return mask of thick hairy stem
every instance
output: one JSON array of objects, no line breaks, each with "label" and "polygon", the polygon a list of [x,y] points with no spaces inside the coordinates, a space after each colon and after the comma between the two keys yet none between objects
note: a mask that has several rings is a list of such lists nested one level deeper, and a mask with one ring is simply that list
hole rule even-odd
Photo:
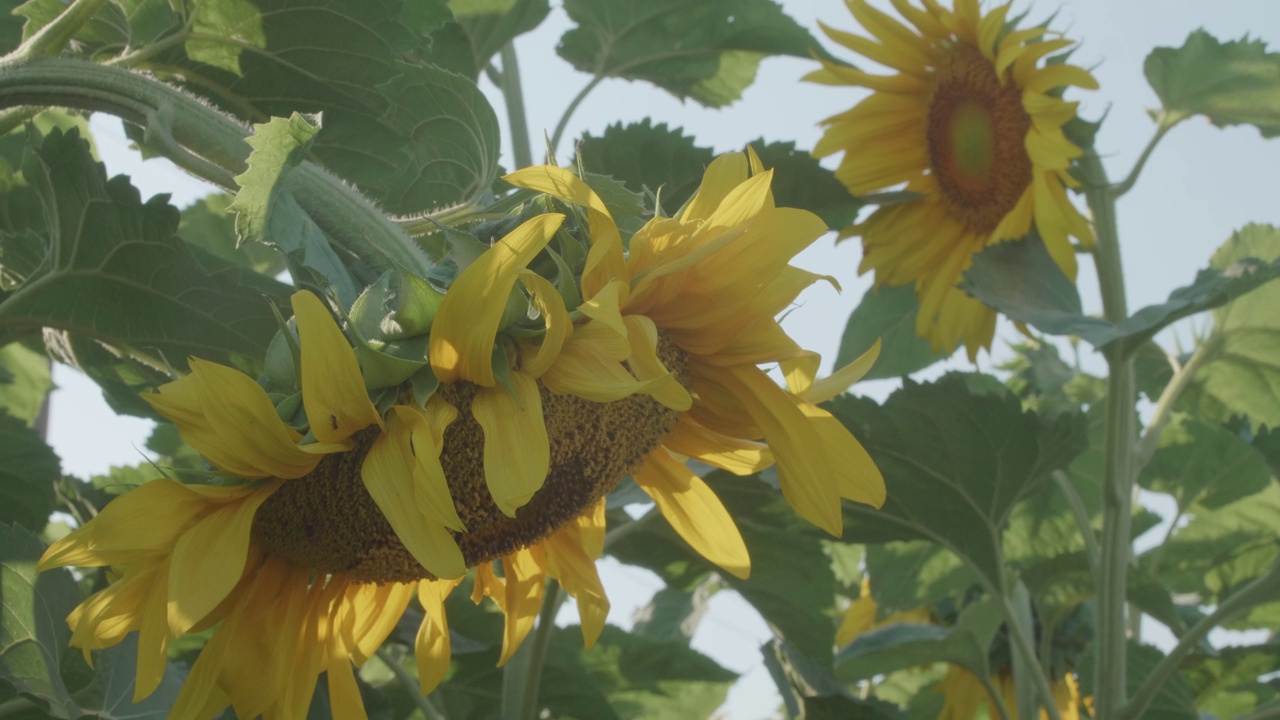
[{"label": "thick hairy stem", "polygon": [[533,164],[529,133],[516,52],[513,44],[509,43],[501,49],[502,70],[500,78],[511,133],[512,151],[517,168],[527,167]]},{"label": "thick hairy stem", "polygon": [[[1098,624],[1095,705],[1099,717],[1115,717],[1126,701],[1126,595],[1128,571],[1132,556],[1131,523],[1134,480],[1134,452],[1136,448],[1135,385],[1131,355],[1122,341],[1106,355],[1110,366],[1106,407],[1103,492],[1103,525],[1098,585]],[[1105,317],[1112,322],[1121,322],[1128,315],[1115,209],[1115,195],[1110,192],[1105,171],[1096,153],[1089,151],[1081,161],[1081,172],[1087,200],[1093,215],[1097,240],[1094,251]]]},{"label": "thick hairy stem", "polygon": [[[65,107],[111,114],[146,129],[146,141],[189,172],[229,190],[237,190],[233,177],[243,172],[251,149],[245,141],[250,129],[198,99],[152,78],[123,69],[70,59],[7,60],[0,64],[0,109],[24,106]],[[398,266],[425,273],[431,264],[410,237],[357,191],[310,162],[302,162],[285,180],[295,199],[333,242],[382,267]]]}]

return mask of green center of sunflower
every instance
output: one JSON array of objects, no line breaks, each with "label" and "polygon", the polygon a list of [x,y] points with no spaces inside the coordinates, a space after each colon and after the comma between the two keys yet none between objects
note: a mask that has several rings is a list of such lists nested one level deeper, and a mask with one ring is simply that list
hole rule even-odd
[{"label": "green center of sunflower", "polygon": [[931,168],[949,213],[962,221],[969,230],[979,234],[989,234],[1016,205],[1032,181],[1032,163],[1025,149],[1025,142],[1032,120],[1022,106],[1022,90],[1012,81],[1001,84],[992,63],[977,48],[959,43],[947,53],[939,64],[929,107],[927,136]]},{"label": "green center of sunflower", "polygon": [[[644,394],[609,403],[597,403],[573,396],[554,394],[539,384],[550,447],[550,471],[542,488],[510,518],[494,504],[485,483],[483,465],[484,436],[470,409],[477,387],[462,382],[442,385],[437,392],[459,410],[459,417],[446,430],[440,459],[456,509],[467,531],[453,534],[469,568],[538,542],[588,510],[626,475],[635,470],[673,426],[679,414]],[[317,572],[336,573],[361,582],[404,582],[433,577],[406,550],[366,490],[360,475],[363,462],[379,431],[375,427],[354,435],[355,450],[326,456],[311,474],[285,483],[258,509],[252,532],[265,551]],[[658,356],[687,388],[690,381],[685,354],[670,341],[661,338]]]}]

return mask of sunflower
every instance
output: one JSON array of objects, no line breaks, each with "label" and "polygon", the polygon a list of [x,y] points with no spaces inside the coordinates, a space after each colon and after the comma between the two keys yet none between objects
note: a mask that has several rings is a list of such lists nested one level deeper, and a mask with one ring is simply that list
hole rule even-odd
[{"label": "sunflower", "polygon": [[1008,21],[1009,3],[982,14],[977,0],[956,0],[951,11],[930,0],[917,7],[909,0],[892,0],[907,25],[859,0],[845,1],[870,38],[822,26],[831,40],[896,73],[881,76],[829,61],[805,78],[816,83],[862,87],[873,91],[853,108],[824,120],[825,132],[813,152],[818,158],[844,152],[836,174],[855,196],[904,185],[920,198],[879,208],[860,223],[842,231],[841,237],[862,236],[864,255],[859,272],[874,270],[877,284],[913,285],[920,304],[916,334],[928,339],[934,351],[949,351],[963,341],[971,360],[994,336],[995,312],[956,287],[975,254],[991,243],[1020,238],[1037,229],[1055,263],[1074,281],[1077,268],[1070,236],[1089,246],[1094,242],[1091,227],[1066,196],[1066,188],[1078,186],[1068,167],[1082,152],[1065,137],[1063,127],[1075,117],[1077,103],[1061,100],[1061,90],[1070,85],[1094,90],[1097,81],[1084,69],[1063,63],[1039,64],[1042,59],[1073,44],[1042,27],[1017,29]]},{"label": "sunflower", "polygon": [[[682,460],[689,457],[735,474],[748,475],[776,463],[782,493],[799,515],[834,535],[842,535],[841,497],[879,507],[886,497],[882,476],[864,449],[840,422],[816,404],[841,392],[869,369],[875,350],[828,377],[816,381],[819,356],[798,346],[776,320],[802,290],[825,277],[789,265],[790,258],[827,232],[825,224],[811,212],[775,206],[770,188],[772,177],[752,151],[721,155],[708,166],[698,191],[675,218],[654,218],[633,234],[624,254],[620,232],[602,200],[587,184],[567,170],[552,166],[530,167],[506,176],[507,183],[548,194],[586,212],[590,243],[582,281],[583,303],[555,362],[541,378],[551,391],[602,400],[644,392],[675,412],[669,428],[631,475],[682,537],[710,561],[743,578],[749,570],[747,551],[731,518],[709,487]],[[778,364],[789,387],[779,387],[760,366]],[[626,362],[632,373],[619,372],[618,362]]]},{"label": "sunflower", "polygon": [[[97,517],[47,549],[39,567],[108,566],[110,583],[70,615],[74,644],[88,652],[139,632],[137,699],[159,686],[169,641],[186,633],[214,629],[177,698],[172,718],[206,718],[231,705],[239,717],[292,717],[306,709],[320,673],[326,673],[335,715],[364,717],[353,670],[375,653],[415,596],[426,612],[414,643],[422,690],[429,693],[444,678],[451,659],[445,600],[474,567],[472,600],[492,599],[506,616],[500,664],[508,660],[533,627],[549,576],[577,601],[586,646],[599,636],[610,608],[594,564],[604,549],[604,496],[630,473],[680,535],[712,562],[742,578],[750,571],[748,553],[733,520],[706,483],[683,464],[688,456],[745,475],[778,461],[782,491],[801,514],[838,535],[841,497],[878,505],[884,501],[883,480],[865,452],[839,422],[814,404],[843,390],[868,368],[874,352],[821,381],[815,378],[819,357],[797,347],[774,319],[817,276],[787,265],[789,258],[826,230],[812,214],[773,207],[768,181],[754,156],[731,155],[712,164],[699,192],[679,218],[657,218],[637,232],[626,255],[619,231],[598,197],[581,180],[558,168],[531,168],[508,178],[587,209],[587,253],[571,312],[559,287],[527,268],[561,229],[564,214],[532,216],[468,263],[447,288],[429,329],[424,361],[439,384],[424,398],[408,382],[372,402],[356,352],[322,299],[304,290],[293,296],[302,415],[296,429],[262,386],[238,370],[192,357],[189,374],[144,397],[231,483],[203,486],[156,479],[111,502]],[[512,301],[534,310],[514,314],[540,325],[540,332],[509,332]],[[790,386],[778,387],[759,366],[778,362]]]},{"label": "sunflower", "polygon": [[[937,687],[937,692],[944,694],[943,708],[937,720],[975,720],[982,706],[987,705],[987,717],[998,718],[992,698],[977,676],[965,669],[951,664],[946,675]],[[1062,720],[1079,720],[1081,699],[1078,684],[1073,673],[1068,672],[1059,679],[1055,678],[1051,685],[1055,705]],[[1011,714],[1016,713],[1017,705],[1016,689],[1011,672],[1007,668],[997,673],[993,679],[993,685],[1000,694],[1004,706]],[[1037,717],[1041,720],[1048,720],[1048,713],[1042,708]]]}]

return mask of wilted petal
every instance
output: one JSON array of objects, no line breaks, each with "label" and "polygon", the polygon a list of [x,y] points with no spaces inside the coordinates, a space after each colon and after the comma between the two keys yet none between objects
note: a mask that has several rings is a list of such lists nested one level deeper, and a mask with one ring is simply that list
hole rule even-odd
[{"label": "wilted petal", "polygon": [[366,391],[362,374],[353,349],[321,300],[311,292],[300,291],[291,296],[301,347],[301,381],[304,406],[312,434],[317,440],[327,443],[340,443],[347,440],[352,434],[371,425],[381,426],[382,422]]}]

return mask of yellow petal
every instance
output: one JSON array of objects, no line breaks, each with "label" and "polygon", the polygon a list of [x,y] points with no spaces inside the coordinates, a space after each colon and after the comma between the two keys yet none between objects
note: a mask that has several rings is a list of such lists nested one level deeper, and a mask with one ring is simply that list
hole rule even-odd
[{"label": "yellow petal", "polygon": [[660,511],[678,534],[705,558],[735,576],[744,579],[750,574],[750,560],[746,547],[732,518],[711,489],[704,481],[662,449],[658,448],[649,454],[640,470],[633,474],[633,479],[654,501]]},{"label": "yellow petal", "polygon": [[492,387],[496,384],[492,367],[492,356],[501,319],[518,275],[546,245],[564,220],[562,214],[543,214],[528,220],[496,243],[463,271],[452,283],[440,305],[430,335],[428,352],[431,364],[441,382],[469,381],[484,387]]},{"label": "yellow petal", "polygon": [[440,684],[448,670],[451,659],[451,646],[444,600],[460,582],[460,578],[456,580],[423,580],[418,585],[418,597],[425,613],[415,640],[415,659],[418,666],[420,689],[423,696],[429,695]]},{"label": "yellow petal", "polygon": [[585,182],[564,168],[545,165],[520,169],[504,177],[506,181],[516,186],[542,192],[570,203],[587,208],[591,243],[581,279],[581,287],[585,296],[591,297],[612,281],[627,278],[621,236],[605,204]]},{"label": "yellow petal", "polygon": [[578,309],[585,315],[607,326],[621,336],[625,337],[627,333],[622,319],[620,306],[629,288],[628,282],[619,280],[608,283],[602,289],[580,305]]},{"label": "yellow petal", "polygon": [[215,609],[227,596],[241,579],[249,552],[251,531],[254,516],[260,506],[284,481],[270,483],[236,503],[223,504],[181,535],[174,546],[167,588],[167,620],[169,632],[175,637],[183,635]]},{"label": "yellow petal", "polygon": [[683,221],[707,219],[714,213],[728,194],[748,179],[749,168],[747,159],[742,153],[726,153],[714,159],[704,172],[703,178],[699,188],[679,217]]},{"label": "yellow petal", "polygon": [[841,624],[837,631],[835,642],[837,647],[842,647],[874,628],[878,607],[871,595],[869,585],[864,577],[863,588],[860,597],[853,601],[842,617]]},{"label": "yellow petal", "polygon": [[657,380],[661,383],[653,388],[645,391],[661,404],[676,411],[684,412],[692,407],[692,398],[670,370],[665,367],[657,355],[658,334],[656,326],[649,318],[641,316],[627,316],[624,320],[631,352],[628,362],[632,372],[639,381],[646,382]]},{"label": "yellow petal", "polygon": [[506,615],[502,652],[498,664],[499,668],[508,661],[534,626],[534,622],[541,608],[544,591],[544,573],[545,557],[541,547],[537,545],[515,551],[502,559],[505,581],[505,603],[503,609]]},{"label": "yellow petal", "polygon": [[375,440],[361,468],[361,476],[365,487],[405,547],[419,564],[438,577],[453,578],[465,574],[466,566],[456,542],[446,529],[426,516],[418,507],[413,477],[414,461],[410,447],[411,432],[395,414],[388,417],[387,430]]},{"label": "yellow petal", "polygon": [[484,467],[486,483],[495,503],[502,512],[513,518],[517,509],[527,503],[542,486],[549,471],[550,451],[539,389],[536,381],[520,372],[512,372],[510,378],[515,397],[504,388],[480,388],[472,402],[472,413],[484,432]]},{"label": "yellow petal", "polygon": [[392,410],[410,430],[411,448],[415,461],[413,472],[414,496],[417,509],[433,521],[453,531],[462,532],[466,529],[458,514],[439,458],[443,448],[443,430],[458,416],[457,409],[436,394],[428,402],[428,410],[424,411],[406,406],[393,406]]},{"label": "yellow petal", "polygon": [[[183,438],[217,467],[233,475],[248,479],[271,477],[296,478],[308,474],[321,458],[296,446],[299,436],[280,420],[267,394],[256,382],[240,371],[193,357],[190,361],[191,373],[182,379],[160,386],[158,394],[146,394],[142,396],[159,413],[175,422]],[[325,451],[333,452],[344,448],[325,445]]]},{"label": "yellow petal", "polygon": [[842,535],[841,496],[879,507],[885,500],[883,477],[863,448],[841,423],[821,408],[780,388],[759,367],[731,367],[724,380],[729,388],[737,387],[740,399],[749,414],[763,431],[766,440],[777,458],[779,479],[784,495],[799,515],[836,536]]},{"label": "yellow petal", "polygon": [[354,720],[368,720],[351,664],[345,653],[331,652],[327,664],[328,695],[332,717],[339,718],[350,718]]},{"label": "yellow petal", "polygon": [[578,517],[566,527],[571,528],[575,534],[580,544],[592,559],[599,559],[603,552],[606,528],[606,498],[602,497],[592,508]]},{"label": "yellow petal", "polygon": [[685,456],[694,458],[718,468],[743,476],[758,472],[772,465],[774,461],[773,455],[766,444],[727,436],[704,427],[687,415],[681,415],[672,430],[663,439],[662,443],[668,450]]},{"label": "yellow petal", "polygon": [[349,653],[357,665],[361,665],[371,657],[395,627],[416,591],[417,582],[373,584],[352,582],[347,591],[346,606],[349,612],[349,620],[343,623],[343,640]]},{"label": "yellow petal", "polygon": [[589,649],[593,646],[603,629],[610,607],[594,561],[572,531],[568,532],[561,531],[553,534],[542,543],[546,553],[546,573],[558,581],[565,591],[576,600],[580,617],[585,649]]},{"label": "yellow petal", "polygon": [[544,320],[546,329],[541,344],[534,353],[522,357],[521,371],[534,378],[540,377],[554,362],[566,340],[572,332],[573,326],[563,299],[553,284],[544,278],[531,271],[523,270],[519,276],[532,298],[533,305],[537,308]]},{"label": "yellow petal", "polygon": [[659,391],[667,384],[663,377],[638,381],[621,363],[631,354],[631,343],[625,335],[618,335],[611,327],[594,320],[577,328],[562,350],[556,362],[541,378],[548,389],[557,394],[570,394],[596,402],[612,402],[635,394]]},{"label": "yellow petal", "polygon": [[137,657],[135,687],[133,697],[135,703],[150,695],[159,686],[165,671],[168,657],[167,650],[169,635],[166,622],[165,593],[159,591],[157,587],[166,586],[170,563],[163,563],[152,582],[156,584],[147,596],[142,614],[138,637]]},{"label": "yellow petal", "polygon": [[381,418],[369,398],[355,353],[323,302],[310,291],[298,291],[291,297],[301,346],[301,381],[304,406],[312,434],[323,443],[342,443],[354,433],[371,425],[381,425]]},{"label": "yellow petal", "polygon": [[495,575],[492,562],[484,562],[476,567],[476,572],[471,599],[474,604],[479,604],[484,597],[489,597],[493,599],[500,609],[505,609],[506,598],[505,591],[505,578]]},{"label": "yellow petal", "polygon": [[881,342],[878,338],[873,346],[857,358],[828,376],[799,390],[793,387],[791,391],[811,403],[818,404],[831,399],[843,392],[867,374],[877,360],[881,347]]}]

